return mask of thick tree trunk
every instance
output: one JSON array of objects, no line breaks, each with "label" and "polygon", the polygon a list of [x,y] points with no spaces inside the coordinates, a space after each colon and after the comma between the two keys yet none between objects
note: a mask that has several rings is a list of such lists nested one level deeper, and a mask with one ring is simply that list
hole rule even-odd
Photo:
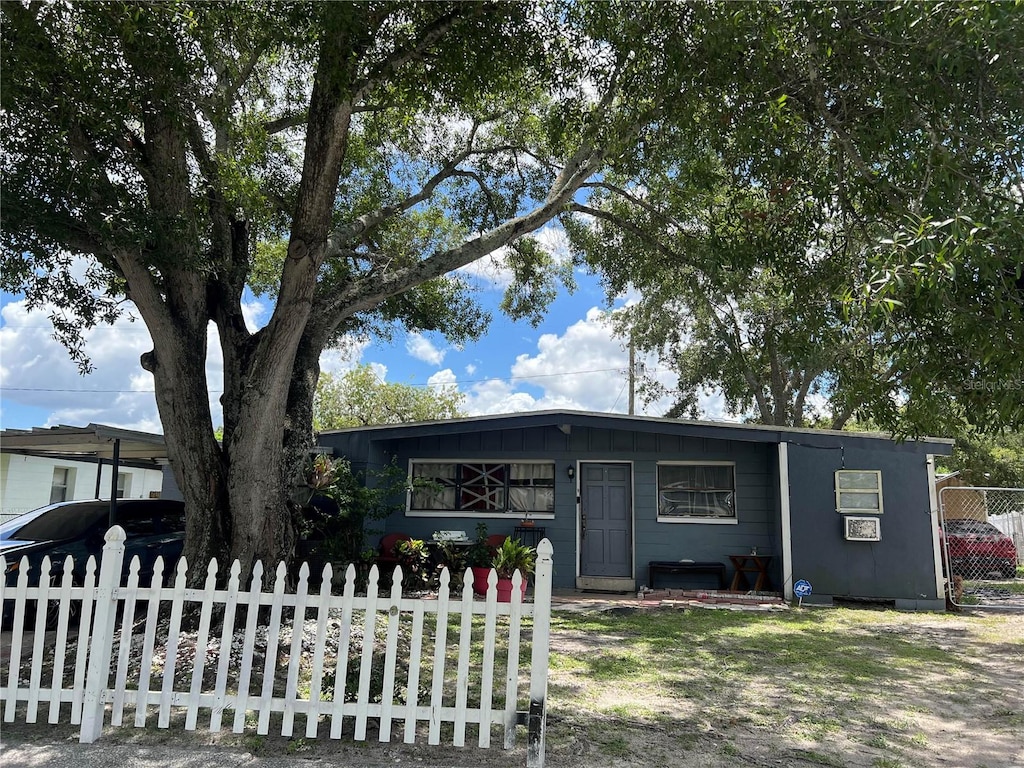
[{"label": "thick tree trunk", "polygon": [[231,520],[228,504],[225,467],[221,450],[215,438],[209,407],[205,366],[206,328],[183,333],[179,330],[165,329],[153,333],[155,351],[142,356],[142,366],[154,374],[157,404],[165,430],[165,437],[174,477],[186,503],[186,545],[184,554],[191,567],[189,582],[195,584],[205,579],[206,565],[213,556],[224,562],[229,550]]},{"label": "thick tree trunk", "polygon": [[284,460],[286,464],[286,477],[296,478],[300,476],[306,460],[313,445],[313,413],[316,388],[320,373],[319,358],[326,342],[308,328],[296,354],[288,398],[284,437]]}]

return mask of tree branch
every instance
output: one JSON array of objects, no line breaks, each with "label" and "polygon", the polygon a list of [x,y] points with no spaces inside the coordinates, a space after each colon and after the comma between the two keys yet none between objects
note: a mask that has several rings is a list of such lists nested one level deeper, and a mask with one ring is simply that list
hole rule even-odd
[{"label": "tree branch", "polygon": [[542,226],[569,205],[573,195],[584,179],[599,169],[603,154],[594,149],[586,160],[577,164],[576,184],[563,184],[558,194],[551,195],[541,204],[528,213],[508,220],[457,247],[438,252],[419,262],[386,274],[376,273],[365,275],[357,279],[331,297],[327,297],[322,307],[332,318],[333,328],[349,317],[371,308],[383,300],[473,262],[485,255]]},{"label": "tree branch", "polygon": [[661,219],[685,234],[682,225],[672,217],[645,201],[622,188],[603,180],[582,185],[583,188],[604,189],[624,199],[650,213],[657,218]]},{"label": "tree branch", "polygon": [[459,18],[471,14],[464,14],[464,9],[469,8],[473,14],[478,13],[481,7],[458,4],[456,10],[437,19],[425,28],[416,42],[407,49],[396,51],[386,58],[364,79],[356,82],[351,102],[361,102],[365,96],[382,82],[386,82],[390,78],[404,65],[421,57],[433,45],[443,38]]}]

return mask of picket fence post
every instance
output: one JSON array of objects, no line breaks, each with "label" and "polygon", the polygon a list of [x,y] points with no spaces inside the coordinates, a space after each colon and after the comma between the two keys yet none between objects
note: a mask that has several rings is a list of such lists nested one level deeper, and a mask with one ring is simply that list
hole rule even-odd
[{"label": "picket fence post", "polygon": [[552,600],[553,550],[551,542],[546,537],[538,545],[535,572],[534,601],[534,617],[531,659],[530,684],[530,698],[528,716],[527,757],[526,768],[543,768],[545,755],[546,703],[548,675],[551,604]]},{"label": "picket fence post", "polygon": [[83,703],[83,709],[80,734],[80,743],[92,743],[98,739],[102,731],[105,707],[103,693],[109,681],[116,612],[115,590],[119,587],[124,557],[126,534],[123,528],[115,525],[107,532],[101,558],[99,579],[95,595],[95,608]]}]

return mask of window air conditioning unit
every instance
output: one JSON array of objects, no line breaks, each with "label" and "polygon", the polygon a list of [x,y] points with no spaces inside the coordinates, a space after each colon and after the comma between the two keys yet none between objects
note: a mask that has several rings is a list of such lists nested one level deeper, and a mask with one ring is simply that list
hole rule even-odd
[{"label": "window air conditioning unit", "polygon": [[880,519],[876,517],[843,516],[844,534],[844,539],[851,541],[879,541],[881,537],[880,534]]}]

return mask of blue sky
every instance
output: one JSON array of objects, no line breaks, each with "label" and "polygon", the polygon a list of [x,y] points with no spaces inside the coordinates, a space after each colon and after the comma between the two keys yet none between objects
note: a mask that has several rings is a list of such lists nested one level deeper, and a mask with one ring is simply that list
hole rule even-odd
[{"label": "blue sky", "polygon": [[[626,372],[628,354],[621,339],[613,337],[604,317],[603,293],[595,277],[577,272],[578,291],[560,294],[538,328],[508,319],[496,310],[507,276],[498,254],[468,268],[480,287],[479,300],[494,313],[489,331],[481,340],[456,349],[437,334],[397,334],[391,343],[354,344],[347,352],[327,351],[321,361],[324,370],[338,373],[358,363],[371,363],[382,379],[421,386],[454,384],[466,395],[465,408],[472,415],[560,408],[625,413],[627,409]],[[28,312],[22,296],[0,295],[0,428],[9,429],[97,423],[161,433],[149,375],[139,364],[139,356],[151,348],[148,332],[135,312],[112,326],[96,327],[85,335],[94,370],[82,377],[65,349],[53,339],[47,311]],[[207,369],[215,409],[221,383],[219,346],[211,328],[211,359]],[[270,316],[271,306],[254,298],[245,308],[250,326],[258,327]],[[710,393],[704,400],[709,418],[724,418],[719,397]],[[665,401],[645,406],[638,401],[637,412],[660,416],[668,405]],[[542,235],[556,252],[563,250],[559,231],[548,229]],[[653,358],[643,361],[666,384],[672,381]]]}]

